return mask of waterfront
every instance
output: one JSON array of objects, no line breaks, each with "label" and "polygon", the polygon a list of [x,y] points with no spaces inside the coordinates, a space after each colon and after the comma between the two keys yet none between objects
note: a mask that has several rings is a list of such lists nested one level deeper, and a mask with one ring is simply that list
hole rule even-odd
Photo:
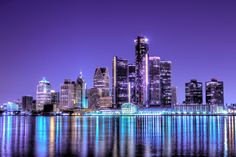
[{"label": "waterfront", "polygon": [[0,116],[0,156],[66,156],[64,155],[73,156],[184,156],[194,156],[198,155],[209,156],[236,156],[236,143],[235,130],[236,120],[234,116],[82,116],[18,116]]}]

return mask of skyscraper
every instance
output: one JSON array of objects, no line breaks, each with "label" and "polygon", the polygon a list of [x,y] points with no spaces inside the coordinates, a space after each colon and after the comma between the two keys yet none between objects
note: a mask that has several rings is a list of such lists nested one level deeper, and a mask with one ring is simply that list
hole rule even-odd
[{"label": "skyscraper", "polygon": [[171,81],[171,74],[172,76],[171,69],[172,71],[171,64],[172,64],[171,61],[161,61],[160,64],[160,73],[161,95],[161,105],[171,105],[172,94],[171,89],[172,84]]},{"label": "skyscraper", "polygon": [[109,96],[109,75],[108,68],[104,67],[100,67],[96,68],[94,76],[94,87],[102,90],[102,96]]},{"label": "skyscraper", "polygon": [[77,77],[76,86],[75,96],[76,102],[74,103],[76,103],[75,107],[78,108],[88,108],[88,105],[86,97],[86,83],[83,78],[82,75],[82,71],[79,75],[78,79]]},{"label": "skyscraper", "polygon": [[136,104],[140,106],[141,107],[149,102],[147,102],[148,100],[148,53],[149,47],[147,41],[148,43],[148,39],[144,37],[139,36],[134,40],[135,44],[135,52],[136,60],[135,58],[136,72],[135,89],[136,95]]},{"label": "skyscraper", "polygon": [[59,107],[60,97],[60,93],[55,91],[56,90],[51,90],[51,104],[53,104],[57,106],[55,107]]},{"label": "skyscraper", "polygon": [[224,90],[223,81],[219,81],[216,79],[210,79],[212,80],[208,82],[207,81],[205,85],[206,87],[206,104],[213,105],[224,105]]},{"label": "skyscraper", "polygon": [[171,91],[172,89],[172,103],[170,104],[174,105],[177,105],[177,87],[172,86]]},{"label": "skyscraper", "polygon": [[136,70],[135,65],[136,64],[128,64],[128,87],[130,91],[130,92],[128,96],[130,98],[130,102],[133,103],[135,103],[135,83],[136,75],[135,68]]},{"label": "skyscraper", "polygon": [[128,61],[120,58],[116,56],[113,58],[113,62],[112,75],[113,76],[112,83],[112,88],[113,106],[116,108],[120,108],[122,104],[128,102]]},{"label": "skyscraper", "polygon": [[190,81],[190,82],[185,84],[185,103],[188,104],[201,104],[203,103],[202,88],[202,83],[197,81],[198,80],[193,79],[191,80]]},{"label": "skyscraper", "polygon": [[94,76],[94,88],[90,90],[89,98],[90,106],[93,105],[94,107],[94,105],[90,103],[92,102],[96,103],[98,108],[111,108],[112,106],[112,97],[110,96],[109,83],[109,75],[108,68],[101,67],[97,67],[99,68],[96,68]]},{"label": "skyscraper", "polygon": [[149,57],[149,99],[149,105],[152,106],[159,106],[161,103],[160,92],[161,94],[160,79],[160,57],[155,57]]},{"label": "skyscraper", "polygon": [[25,111],[31,111],[32,109],[33,101],[33,97],[31,96],[23,96],[22,99],[22,110]]},{"label": "skyscraper", "polygon": [[50,82],[45,79],[47,78],[44,78],[40,81],[39,82],[37,86],[36,95],[36,110],[38,111],[42,111],[44,106],[44,105],[52,103],[51,102],[51,87]]},{"label": "skyscraper", "polygon": [[102,94],[102,93],[101,89],[95,88],[91,88],[89,91],[88,96],[88,100],[89,108],[92,109],[99,109],[100,107],[99,100]]},{"label": "skyscraper", "polygon": [[70,80],[71,79],[65,79],[63,84],[61,85],[60,100],[60,109],[65,110],[69,110],[74,108],[76,103],[76,93],[75,95],[76,89],[76,84],[75,82]]}]

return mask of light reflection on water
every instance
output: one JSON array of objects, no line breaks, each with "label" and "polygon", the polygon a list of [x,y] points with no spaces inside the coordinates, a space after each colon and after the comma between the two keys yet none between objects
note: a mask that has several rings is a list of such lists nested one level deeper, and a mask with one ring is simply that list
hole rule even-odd
[{"label": "light reflection on water", "polygon": [[46,117],[0,116],[0,156],[17,156],[21,155],[28,156],[63,156],[67,155],[72,156],[125,156],[194,156],[198,155],[209,156],[236,156],[235,116],[145,116],[134,116],[112,117],[113,116],[101,117],[96,116],[90,117],[68,117],[64,116],[50,117]]}]

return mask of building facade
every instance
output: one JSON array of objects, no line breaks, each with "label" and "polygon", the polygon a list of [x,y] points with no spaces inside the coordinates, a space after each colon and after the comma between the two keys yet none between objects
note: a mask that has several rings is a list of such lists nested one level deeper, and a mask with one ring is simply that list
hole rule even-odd
[{"label": "building facade", "polygon": [[113,78],[112,79],[112,97],[113,107],[116,108],[120,108],[122,104],[128,102],[128,61],[120,58],[116,56],[113,59],[112,74]]},{"label": "building facade", "polygon": [[139,107],[143,107],[144,105],[148,104],[148,64],[148,52],[149,50],[148,39],[144,37],[139,36],[134,40],[135,44],[135,69],[136,73],[135,84],[135,98],[136,103]]},{"label": "building facade", "polygon": [[40,81],[39,82],[37,86],[36,95],[36,110],[38,111],[42,111],[44,106],[44,105],[52,103],[51,102],[51,87],[50,82],[45,79],[47,78],[44,78]]},{"label": "building facade", "polygon": [[23,96],[22,99],[22,110],[25,111],[31,111],[32,109],[33,101],[33,97],[31,96]]},{"label": "building facade", "polygon": [[198,80],[193,79],[191,80],[189,81],[191,82],[186,83],[185,86],[185,103],[188,104],[202,104],[203,102],[202,90],[203,86],[202,88],[202,83],[197,81]]},{"label": "building facade", "polygon": [[99,109],[100,105],[99,107],[99,100],[102,95],[102,93],[101,89],[95,88],[91,88],[90,90],[89,88],[88,97],[88,104],[89,108],[94,110]]},{"label": "building facade", "polygon": [[216,79],[211,79],[211,81],[206,82],[205,86],[206,92],[206,104],[213,105],[224,105],[224,88],[223,81],[219,81]]},{"label": "building facade", "polygon": [[109,75],[108,68],[104,67],[100,67],[96,68],[94,76],[94,87],[102,90],[102,96],[107,96],[111,95],[109,93]]},{"label": "building facade", "polygon": [[172,97],[171,86],[172,88],[172,79],[171,81],[172,77],[171,78],[172,74],[172,65],[171,61],[161,61],[160,64],[160,73],[161,95],[161,105],[165,106],[167,105],[171,105]]},{"label": "building facade", "polygon": [[177,102],[177,87],[172,86],[171,90],[172,92],[172,101],[171,105],[174,105],[172,106],[177,105],[178,105]]},{"label": "building facade", "polygon": [[148,96],[149,105],[154,107],[155,106],[160,106],[161,102],[161,98],[160,96],[161,92],[160,79],[160,57],[158,57],[152,56],[154,57],[149,57],[149,98]]},{"label": "building facade", "polygon": [[135,68],[136,70],[135,65],[136,64],[128,64],[128,89],[129,93],[128,94],[129,102],[134,104],[135,102],[135,83],[136,75]]},{"label": "building facade", "polygon": [[108,68],[103,67],[99,67],[97,68],[96,68],[94,76],[94,86],[91,90],[90,88],[89,99],[89,107],[92,108],[102,109],[103,108],[111,108],[112,106],[112,97],[110,96],[109,81],[109,75]]},{"label": "building facade", "polygon": [[74,109],[74,108],[76,104],[76,85],[75,81],[71,81],[70,79],[65,79],[63,84],[61,85],[60,98],[60,104],[59,108],[62,110],[69,110]]},{"label": "building facade", "polygon": [[81,72],[78,78],[77,77],[76,83],[75,100],[76,100],[75,104],[75,108],[80,108],[84,109],[88,108],[88,105],[86,95],[86,83],[82,76],[82,74]]},{"label": "building facade", "polygon": [[51,90],[51,104],[54,104],[58,107],[60,100],[60,92],[56,92],[55,90]]}]

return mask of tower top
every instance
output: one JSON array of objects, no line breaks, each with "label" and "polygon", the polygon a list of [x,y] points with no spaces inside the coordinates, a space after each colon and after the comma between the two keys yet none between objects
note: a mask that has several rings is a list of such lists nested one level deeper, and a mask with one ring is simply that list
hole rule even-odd
[{"label": "tower top", "polygon": [[43,77],[41,81],[38,82],[41,83],[49,83],[47,84],[51,83],[47,80],[46,81],[46,77]]},{"label": "tower top", "polygon": [[134,43],[148,43],[148,41],[149,41],[147,37],[141,36],[137,36],[135,40],[134,39]]}]

